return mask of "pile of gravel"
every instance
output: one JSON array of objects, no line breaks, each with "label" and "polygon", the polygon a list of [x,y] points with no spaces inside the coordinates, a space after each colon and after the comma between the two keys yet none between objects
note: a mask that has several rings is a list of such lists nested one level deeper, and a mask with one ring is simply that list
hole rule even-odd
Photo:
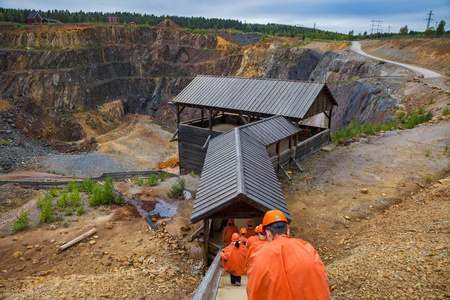
[{"label": "pile of gravel", "polygon": [[108,172],[117,172],[124,171],[123,166],[119,163],[115,162],[112,158],[95,153],[88,153],[86,154],[76,154],[72,155],[64,154],[48,155],[40,158],[38,164],[39,166],[44,168],[49,171],[68,176],[73,176],[86,178],[93,177],[97,177]]}]

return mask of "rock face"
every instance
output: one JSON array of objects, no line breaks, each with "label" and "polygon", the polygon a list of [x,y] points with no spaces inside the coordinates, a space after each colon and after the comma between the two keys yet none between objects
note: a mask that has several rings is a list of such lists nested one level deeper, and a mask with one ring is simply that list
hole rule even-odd
[{"label": "rock face", "polygon": [[[339,104],[334,113],[332,128],[337,128],[355,119],[361,122],[369,121],[374,122],[388,120],[399,100],[390,96],[388,90],[380,85],[354,79],[381,75],[381,66],[369,61],[351,59],[339,52],[328,52],[323,55],[302,45],[273,44],[258,44],[240,51],[239,46],[231,44],[219,37],[194,33],[189,31],[150,27],[116,26],[83,26],[48,28],[44,26],[22,30],[5,30],[0,33],[0,63],[0,96],[8,100],[14,107],[14,121],[8,128],[16,128],[30,137],[47,140],[53,139],[71,141],[86,138],[82,125],[86,124],[100,133],[111,129],[107,124],[116,123],[122,115],[129,113],[141,113],[151,115],[167,126],[174,127],[175,116],[167,104],[198,74],[225,76],[240,76],[303,80],[326,81]],[[90,111],[82,119],[73,116],[79,111]],[[255,42],[258,36],[245,36]],[[189,109],[183,114],[192,114]]]}]

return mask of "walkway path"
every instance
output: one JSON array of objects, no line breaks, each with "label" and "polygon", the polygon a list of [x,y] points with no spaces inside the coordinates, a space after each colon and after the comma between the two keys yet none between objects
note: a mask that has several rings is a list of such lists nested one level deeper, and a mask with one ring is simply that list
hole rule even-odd
[{"label": "walkway path", "polygon": [[230,282],[230,274],[223,270],[219,285],[218,292],[215,300],[234,300],[247,299],[246,288],[247,281],[248,279],[246,274],[241,277],[241,286],[232,285]]},{"label": "walkway path", "polygon": [[435,78],[444,77],[443,75],[426,69],[410,65],[387,60],[370,55],[362,51],[360,42],[354,41],[353,41],[351,46],[351,50],[361,55],[371,58],[379,60],[383,60],[390,63],[401,66],[414,72],[414,73],[418,73],[418,75],[422,75],[426,78]]}]

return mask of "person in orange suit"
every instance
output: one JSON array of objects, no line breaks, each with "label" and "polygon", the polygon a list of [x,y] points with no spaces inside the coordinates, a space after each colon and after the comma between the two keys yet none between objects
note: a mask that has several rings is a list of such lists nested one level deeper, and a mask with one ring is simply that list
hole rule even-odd
[{"label": "person in orange suit", "polygon": [[256,231],[258,238],[257,236],[257,241],[249,240],[253,238],[253,237],[249,238],[248,243],[247,265],[248,269],[252,263],[253,260],[255,255],[257,254],[261,247],[260,247],[268,242],[265,235],[263,234],[262,225],[260,225],[255,228],[255,233]]},{"label": "person in orange suit", "polygon": [[317,251],[308,243],[299,239],[290,238],[287,226],[287,220],[280,210],[267,211],[264,217],[262,225],[267,237],[268,243],[260,247],[256,254],[252,253],[253,261],[247,270],[248,280],[246,291],[249,300],[279,299],[288,300],[308,300],[312,299],[327,300],[331,299],[326,271],[325,267],[321,261]]},{"label": "person in orange suit", "polygon": [[240,237],[239,239],[241,243],[246,244],[244,245],[248,248],[247,244],[247,240],[246,236],[247,230],[245,228],[241,228],[240,233]]},{"label": "person in orange suit", "polygon": [[228,225],[224,228],[223,233],[223,240],[226,246],[227,246],[231,243],[232,239],[232,235],[235,233],[238,233],[239,235],[239,230],[237,226],[234,223],[234,219],[229,219],[228,221]]},{"label": "person in orange suit", "polygon": [[247,239],[252,236],[253,236],[257,235],[255,234],[255,230],[253,228],[253,223],[252,221],[248,221],[247,224],[247,232],[246,237]]},{"label": "person in orange suit", "polygon": [[247,242],[247,248],[250,250],[251,245],[255,242],[259,240],[259,236],[258,232],[259,226],[260,225],[256,226],[255,231],[255,235],[253,236],[248,237]]},{"label": "person in orange suit", "polygon": [[231,284],[241,285],[241,275],[245,274],[246,268],[246,258],[248,250],[245,245],[240,242],[239,239],[240,238],[238,233],[234,233],[232,236],[232,241],[229,246],[225,247],[221,253],[221,257],[224,268],[230,275]]}]

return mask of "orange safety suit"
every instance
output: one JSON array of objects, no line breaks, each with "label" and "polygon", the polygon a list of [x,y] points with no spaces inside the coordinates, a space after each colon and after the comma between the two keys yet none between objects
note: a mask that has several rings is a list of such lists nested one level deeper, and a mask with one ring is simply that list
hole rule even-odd
[{"label": "orange safety suit", "polygon": [[263,245],[268,243],[268,241],[266,240],[261,240],[257,239],[259,240],[255,242],[251,244],[251,245],[248,249],[247,259],[246,262],[247,268],[249,268],[253,261],[256,254],[257,255],[259,253]]},{"label": "orange safety suit", "polygon": [[255,242],[259,240],[259,236],[257,235],[256,235],[249,237],[247,240],[247,248],[250,250],[251,245]]},{"label": "orange safety suit", "polygon": [[288,300],[311,300],[315,299],[324,300],[331,300],[326,270],[316,250],[308,243],[299,239],[292,239],[285,235],[275,236],[272,241],[267,243],[258,249],[257,253],[253,252],[251,256],[253,260],[247,270],[248,280],[246,291],[249,300],[279,299]]},{"label": "orange safety suit", "polygon": [[254,236],[256,235],[254,229],[255,228],[249,228],[247,229],[246,238],[252,237],[250,236]]},{"label": "orange safety suit", "polygon": [[247,247],[241,243],[239,249],[233,244],[235,243],[230,243],[230,245],[224,248],[221,253],[221,257],[224,268],[227,272],[235,276],[240,276],[245,274],[246,268],[246,259],[248,251]]},{"label": "orange safety suit", "polygon": [[245,242],[245,244],[248,250],[247,238],[243,236],[240,236],[239,241],[240,239],[241,245]]},{"label": "orange safety suit", "polygon": [[233,233],[238,233],[239,235],[239,230],[237,226],[235,225],[228,225],[224,228],[223,233],[223,240],[225,244],[225,245],[229,245],[231,243],[232,239],[232,238]]}]

